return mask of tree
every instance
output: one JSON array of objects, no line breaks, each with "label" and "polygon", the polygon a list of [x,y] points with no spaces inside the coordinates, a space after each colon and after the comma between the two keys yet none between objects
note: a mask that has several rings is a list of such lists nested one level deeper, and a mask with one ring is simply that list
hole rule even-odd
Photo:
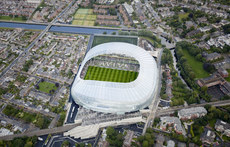
[{"label": "tree", "polygon": [[215,71],[215,68],[213,64],[208,63],[204,63],[203,65],[203,69],[209,72],[210,72],[210,73]]},{"label": "tree", "polygon": [[107,136],[106,139],[109,143],[111,147],[112,146],[122,146],[123,142],[123,135],[122,134],[117,132],[113,127],[108,127],[106,131]]},{"label": "tree", "polygon": [[44,118],[42,116],[38,116],[37,123],[36,121],[36,126],[40,127],[38,128],[43,128],[44,124]]},{"label": "tree", "polygon": [[26,16],[22,16],[22,20],[27,20]]},{"label": "tree", "polygon": [[64,141],[63,141],[61,146],[64,147],[69,147],[70,143],[66,140]]},{"label": "tree", "polygon": [[149,145],[147,140],[144,140],[142,146],[144,147],[148,147]]},{"label": "tree", "polygon": [[109,11],[110,15],[117,15],[116,9],[114,8],[109,8]]},{"label": "tree", "polygon": [[24,147],[33,147],[33,143],[30,141],[26,143]]},{"label": "tree", "polygon": [[225,25],[222,27],[225,34],[229,34],[230,32],[230,24],[226,24],[228,25]]},{"label": "tree", "polygon": [[59,83],[55,83],[55,86],[58,87],[59,87]]},{"label": "tree", "polygon": [[35,88],[38,89],[40,88],[39,85],[36,85]]}]

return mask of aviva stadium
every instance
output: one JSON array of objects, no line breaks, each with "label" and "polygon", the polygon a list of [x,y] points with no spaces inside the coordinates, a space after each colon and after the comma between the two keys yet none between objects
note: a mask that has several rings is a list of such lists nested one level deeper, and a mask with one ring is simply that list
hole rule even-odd
[{"label": "aviva stadium", "polygon": [[114,42],[112,43],[106,43],[96,46],[89,50],[82,63],[76,76],[71,89],[71,93],[72,97],[76,103],[88,109],[101,112],[123,114],[121,113],[136,111],[144,108],[150,105],[150,104],[153,99],[157,89],[158,71],[156,63],[154,59],[148,52],[141,48],[137,46],[126,43]]}]

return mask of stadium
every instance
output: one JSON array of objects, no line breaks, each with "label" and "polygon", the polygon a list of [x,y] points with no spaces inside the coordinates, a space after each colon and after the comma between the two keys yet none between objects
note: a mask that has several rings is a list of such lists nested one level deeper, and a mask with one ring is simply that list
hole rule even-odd
[{"label": "stadium", "polygon": [[71,92],[72,97],[75,102],[80,105],[88,109],[101,112],[110,113],[122,114],[126,112],[131,112],[139,110],[149,106],[154,97],[157,88],[158,72],[157,66],[155,60],[148,52],[141,48],[137,46],[126,43],[115,42],[111,43],[106,43],[96,46],[89,50],[84,59],[81,65],[72,85]]}]

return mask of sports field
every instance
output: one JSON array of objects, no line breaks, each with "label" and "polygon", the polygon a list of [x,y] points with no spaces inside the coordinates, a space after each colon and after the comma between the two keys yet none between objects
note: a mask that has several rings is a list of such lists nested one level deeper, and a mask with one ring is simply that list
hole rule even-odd
[{"label": "sports field", "polygon": [[115,69],[105,68],[93,66],[89,66],[86,74],[84,78],[85,80],[89,80],[106,81],[114,82],[127,83],[133,81],[137,78],[138,74],[138,72],[130,71],[119,70]]},{"label": "sports field", "polygon": [[73,25],[79,25],[90,26],[94,26],[94,22],[95,22],[97,16],[93,14],[93,9],[85,9],[79,8],[81,9],[78,9],[74,16],[74,20],[72,22]]},{"label": "sports field", "polygon": [[109,42],[123,42],[132,44],[137,45],[137,38],[126,37],[122,37],[108,36],[95,36],[93,42],[92,47],[96,46],[97,45]]}]

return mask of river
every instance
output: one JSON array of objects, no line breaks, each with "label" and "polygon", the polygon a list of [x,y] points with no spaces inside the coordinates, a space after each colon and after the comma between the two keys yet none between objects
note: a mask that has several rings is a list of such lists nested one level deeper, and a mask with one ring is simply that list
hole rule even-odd
[{"label": "river", "polygon": [[[118,30],[116,29],[97,28],[84,27],[66,26],[57,26],[53,25],[50,29],[49,31],[52,32],[68,33],[91,34],[104,34],[102,33],[106,32],[106,34],[112,34],[114,32],[118,33]],[[45,29],[47,26],[48,25],[36,24],[30,24],[14,22],[0,22],[0,27],[13,28],[19,28],[28,29],[41,30]]]},{"label": "river", "polygon": [[191,90],[189,86],[187,84],[182,77],[180,73],[180,71],[177,67],[177,65],[176,67],[177,63],[175,55],[175,49],[171,50],[170,50],[173,57],[173,63],[174,67],[177,71],[178,72],[178,76],[186,86],[187,88]]}]

